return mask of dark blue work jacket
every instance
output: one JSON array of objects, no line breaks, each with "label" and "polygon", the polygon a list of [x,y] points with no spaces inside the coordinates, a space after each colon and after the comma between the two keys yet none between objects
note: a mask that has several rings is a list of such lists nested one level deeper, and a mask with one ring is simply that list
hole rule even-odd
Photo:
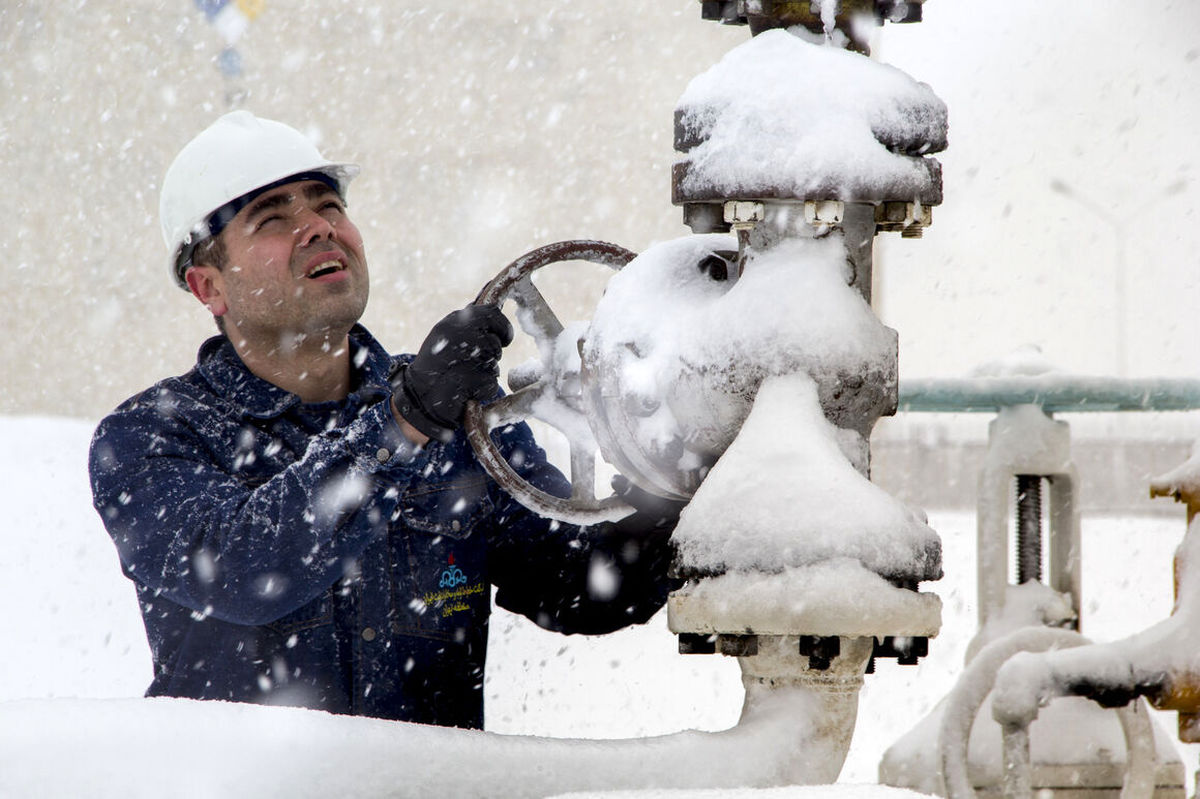
[{"label": "dark blue work jacket", "polygon": [[[100,424],[91,445],[90,468],[95,506],[115,543],[126,575],[135,583],[155,667],[148,695],[298,705],[351,714],[478,729],[483,723],[483,684],[491,586],[497,586],[498,603],[558,632],[601,633],[647,619],[663,604],[668,589],[665,551],[630,559],[628,546],[608,539],[603,525],[582,528],[541,519],[508,496],[482,471],[463,435],[417,449],[409,445],[390,412],[388,375],[396,363],[363,327],[352,330],[353,392],[342,402],[309,404],[250,373],[223,336],[205,342],[193,371],[160,383],[126,402]],[[567,496],[570,484],[546,460],[524,423],[493,431],[493,439],[524,478],[544,491]],[[588,576],[597,558],[620,565],[619,591],[589,591]]]}]

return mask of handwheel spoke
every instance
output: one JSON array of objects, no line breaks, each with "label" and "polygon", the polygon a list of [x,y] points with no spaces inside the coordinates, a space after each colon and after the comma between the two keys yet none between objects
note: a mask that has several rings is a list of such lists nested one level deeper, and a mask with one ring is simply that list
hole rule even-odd
[{"label": "handwheel spoke", "polygon": [[534,383],[494,401],[482,409],[483,419],[489,429],[525,420],[533,416],[533,406],[545,391],[547,383],[540,380]]},{"label": "handwheel spoke", "polygon": [[468,403],[464,425],[468,438],[482,465],[503,489],[519,500],[524,505],[542,516],[580,525],[594,524],[603,521],[614,521],[627,515],[631,509],[615,495],[599,500],[594,499],[582,500],[554,496],[532,486],[521,477],[504,458],[491,440],[484,422],[484,410],[474,401]]},{"label": "handwheel spoke", "polygon": [[532,327],[526,331],[542,344],[552,344],[562,332],[564,327],[538,288],[534,286],[530,277],[527,276],[514,285],[511,296],[524,313],[521,319],[523,329],[527,323]]},{"label": "handwheel spoke", "polygon": [[590,448],[577,445],[578,444],[572,441],[570,449],[572,500],[588,502],[595,502],[595,453]]},{"label": "handwheel spoke", "polygon": [[[577,444],[578,436],[554,422],[570,439],[572,497],[562,498],[542,491],[529,483],[507,462],[490,434],[491,429],[532,417],[535,405],[544,398],[570,409],[572,398],[559,395],[553,366],[547,363],[541,378],[484,407],[473,401],[467,404],[464,422],[466,434],[479,461],[496,482],[520,503],[542,516],[581,525],[619,519],[630,512],[630,507],[615,495],[600,499],[595,496],[595,448]],[[522,256],[510,264],[482,289],[474,302],[478,304],[501,304],[510,297],[519,305],[521,327],[537,340],[544,359],[552,352],[565,327],[530,278],[533,271],[553,262],[580,259],[618,270],[635,257],[634,253],[616,245],[598,241],[574,240],[545,245]],[[567,427],[575,424],[568,418]]]}]

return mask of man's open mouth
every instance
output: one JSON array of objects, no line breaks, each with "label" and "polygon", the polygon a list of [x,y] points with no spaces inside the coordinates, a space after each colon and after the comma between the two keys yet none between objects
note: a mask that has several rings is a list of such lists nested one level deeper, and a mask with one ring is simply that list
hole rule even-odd
[{"label": "man's open mouth", "polygon": [[307,274],[306,277],[313,279],[341,271],[345,269],[345,265],[340,259],[330,259],[314,265]]}]

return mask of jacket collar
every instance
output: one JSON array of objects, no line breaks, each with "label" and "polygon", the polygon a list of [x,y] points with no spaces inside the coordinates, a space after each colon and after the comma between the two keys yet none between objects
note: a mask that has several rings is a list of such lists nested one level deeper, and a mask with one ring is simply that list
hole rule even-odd
[{"label": "jacket collar", "polygon": [[[237,406],[244,417],[268,419],[279,416],[301,402],[299,397],[255,375],[246,367],[227,338],[219,335],[209,339],[202,344],[198,354],[196,370],[215,392]],[[351,381],[351,396],[358,395],[363,402],[381,399],[390,391],[388,377],[393,368],[392,359],[378,342],[364,327],[356,324],[349,333],[352,376]]]}]

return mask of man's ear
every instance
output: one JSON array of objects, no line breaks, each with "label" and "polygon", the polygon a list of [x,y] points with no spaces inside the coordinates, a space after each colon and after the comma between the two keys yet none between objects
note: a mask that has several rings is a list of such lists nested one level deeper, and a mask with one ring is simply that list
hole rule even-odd
[{"label": "man's ear", "polygon": [[224,315],[228,309],[223,289],[223,276],[217,267],[209,265],[192,265],[185,273],[185,280],[192,294],[216,317]]}]

